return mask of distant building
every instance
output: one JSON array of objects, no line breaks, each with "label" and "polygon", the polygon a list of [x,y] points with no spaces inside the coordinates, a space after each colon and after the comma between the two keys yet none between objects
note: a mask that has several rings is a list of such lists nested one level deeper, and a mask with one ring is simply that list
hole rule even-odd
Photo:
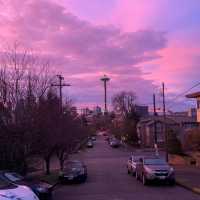
[{"label": "distant building", "polygon": [[102,113],[101,107],[97,106],[96,106],[93,111],[93,114],[96,115],[101,115]]},{"label": "distant building", "polygon": [[78,116],[78,112],[76,107],[74,106],[72,107],[71,107],[70,111],[73,116]]},{"label": "distant building", "polygon": [[168,111],[169,115],[172,116],[178,116],[187,117],[188,116],[188,112],[187,111],[177,112]]},{"label": "distant building", "polygon": [[82,115],[83,115],[87,116],[92,114],[94,112],[88,108],[82,108],[81,111]]},{"label": "distant building", "polygon": [[188,98],[192,98],[196,99],[197,103],[197,122],[199,122],[200,124],[200,92],[195,92],[197,93],[192,93],[185,96]]},{"label": "distant building", "polygon": [[185,116],[185,119],[189,119],[189,121],[192,117],[192,120],[197,119],[197,109],[195,108],[191,108],[187,111],[178,112],[168,111],[168,114],[169,116],[178,117],[176,118],[180,117],[184,118]]},{"label": "distant building", "polygon": [[149,115],[149,111],[148,106],[137,105],[135,106],[136,114],[137,112],[139,116],[142,117],[147,117]]}]

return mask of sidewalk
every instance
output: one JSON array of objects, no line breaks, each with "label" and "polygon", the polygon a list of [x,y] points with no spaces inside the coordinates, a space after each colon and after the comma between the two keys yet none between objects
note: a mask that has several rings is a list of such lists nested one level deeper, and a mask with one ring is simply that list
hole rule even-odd
[{"label": "sidewalk", "polygon": [[[172,161],[176,161],[173,163],[171,163],[174,167],[175,168],[176,180],[177,185],[181,186],[195,193],[200,194],[200,167],[189,165],[188,164],[185,160],[180,158],[178,159],[176,158]],[[136,149],[129,145],[124,145],[125,149],[128,151],[140,153],[149,152],[153,152],[156,150],[148,148],[146,149]],[[160,153],[162,152],[163,153],[161,150]]]},{"label": "sidewalk", "polygon": [[178,165],[173,167],[175,167],[176,176],[176,180],[177,184],[181,186],[198,194],[200,194],[200,169],[199,167],[191,166],[186,166],[182,165],[178,166]]}]

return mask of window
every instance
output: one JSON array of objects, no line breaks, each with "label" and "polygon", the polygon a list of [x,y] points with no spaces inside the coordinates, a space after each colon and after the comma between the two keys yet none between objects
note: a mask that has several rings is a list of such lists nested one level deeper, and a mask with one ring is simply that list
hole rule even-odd
[{"label": "window", "polygon": [[145,165],[166,165],[167,164],[165,160],[163,159],[153,159],[155,158],[149,159],[150,158],[144,160],[144,162]]},{"label": "window", "polygon": [[134,162],[138,162],[140,158],[139,156],[135,156],[133,159]]},{"label": "window", "polygon": [[197,108],[200,109],[200,99],[197,99]]},{"label": "window", "polygon": [[158,133],[161,133],[162,131],[162,124],[160,123],[156,123],[156,128]]}]

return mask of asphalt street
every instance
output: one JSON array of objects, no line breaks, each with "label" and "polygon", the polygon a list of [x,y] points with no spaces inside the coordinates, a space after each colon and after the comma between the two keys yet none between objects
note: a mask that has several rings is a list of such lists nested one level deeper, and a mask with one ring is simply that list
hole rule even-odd
[{"label": "asphalt street", "polygon": [[[97,140],[94,145],[94,148],[84,150],[84,151],[77,154],[73,155],[73,159],[78,159],[84,161],[88,168],[88,178],[86,182],[81,184],[65,185],[61,186],[55,191],[54,196],[54,200],[134,200],[191,200],[199,200],[200,196],[189,191],[181,187],[177,186],[170,186],[164,185],[160,186],[156,185],[144,186],[132,176],[127,174],[126,165],[127,159],[132,153],[123,148],[118,148],[114,149],[109,146],[105,140],[104,142],[103,136],[98,136]],[[137,154],[141,154],[141,152],[137,152]],[[144,153],[148,155],[148,152]]]}]

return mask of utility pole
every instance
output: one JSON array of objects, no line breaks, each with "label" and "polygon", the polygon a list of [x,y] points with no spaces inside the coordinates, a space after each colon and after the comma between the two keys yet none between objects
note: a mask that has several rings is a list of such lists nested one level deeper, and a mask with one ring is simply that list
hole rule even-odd
[{"label": "utility pole", "polygon": [[54,86],[59,87],[60,101],[60,110],[62,114],[62,88],[66,86],[72,86],[69,84],[62,83],[63,80],[64,82],[64,77],[61,75],[55,75],[58,77],[59,81],[59,83],[57,84],[51,84],[51,86]]},{"label": "utility pole", "polygon": [[157,125],[156,118],[157,114],[156,111],[156,98],[154,93],[153,95],[153,100],[154,114],[154,146],[156,155],[158,155],[158,151],[157,140]]},{"label": "utility pole", "polygon": [[107,109],[107,82],[111,79],[105,75],[99,80],[103,81],[104,87],[104,110],[105,114],[106,114],[108,110]]},{"label": "utility pole", "polygon": [[163,106],[163,112],[164,126],[164,130],[165,140],[165,144],[166,158],[167,163],[168,161],[168,139],[166,127],[166,111],[165,96],[165,85],[163,81],[162,86],[162,92]]},{"label": "utility pole", "polygon": [[3,88],[3,93],[2,91],[3,95],[2,93],[3,99],[3,103],[6,104],[7,100],[7,85],[6,81],[2,80]]}]

